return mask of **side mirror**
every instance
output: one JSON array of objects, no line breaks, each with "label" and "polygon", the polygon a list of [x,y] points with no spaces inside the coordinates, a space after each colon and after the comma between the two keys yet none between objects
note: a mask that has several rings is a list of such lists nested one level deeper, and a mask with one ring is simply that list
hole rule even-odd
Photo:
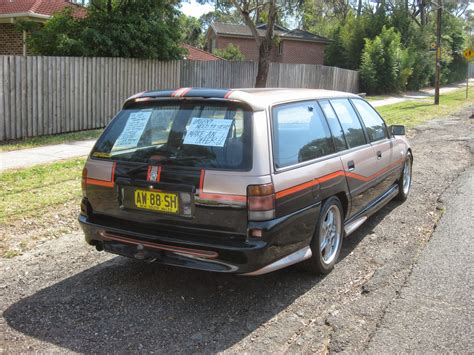
[{"label": "side mirror", "polygon": [[390,131],[392,135],[405,135],[405,126],[403,125],[393,125],[391,126],[390,127]]}]

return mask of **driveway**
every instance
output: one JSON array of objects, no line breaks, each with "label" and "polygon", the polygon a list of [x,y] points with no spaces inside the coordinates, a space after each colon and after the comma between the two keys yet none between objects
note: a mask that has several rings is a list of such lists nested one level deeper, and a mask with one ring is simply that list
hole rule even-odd
[{"label": "driveway", "polygon": [[[473,135],[472,106],[454,116],[430,122],[410,132],[414,150],[414,186],[408,201],[403,204],[392,202],[367,221],[363,226],[344,241],[341,258],[332,273],[325,277],[315,277],[302,273],[295,267],[259,277],[241,277],[160,266],[97,252],[85,244],[80,232],[44,243],[34,250],[18,257],[0,260],[0,307],[2,314],[0,321],[0,352],[132,352],[180,353],[225,351],[230,353],[253,352],[358,352],[370,350],[384,325],[390,326],[390,315],[410,277],[414,266],[427,246],[444,208],[450,208],[439,197],[455,183],[460,173],[472,165],[472,153],[469,148]],[[473,320],[462,318],[464,329],[468,329]],[[461,330],[453,335],[463,340],[467,333]]]}]

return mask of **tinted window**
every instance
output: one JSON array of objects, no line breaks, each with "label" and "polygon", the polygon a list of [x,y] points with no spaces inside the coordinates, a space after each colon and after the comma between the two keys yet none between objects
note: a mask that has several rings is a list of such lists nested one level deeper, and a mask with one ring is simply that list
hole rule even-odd
[{"label": "tinted window", "polygon": [[346,139],[349,148],[351,148],[366,144],[366,141],[362,126],[358,118],[356,113],[353,108],[348,99],[335,99],[330,101],[338,117],[343,129]]},{"label": "tinted window", "polygon": [[386,130],[384,122],[378,114],[368,103],[360,99],[356,99],[352,100],[363,121],[367,131],[370,141],[372,142],[386,138]]},{"label": "tinted window", "polygon": [[347,149],[346,143],[343,131],[339,121],[335,113],[328,100],[321,100],[319,102],[326,117],[329,124],[330,129],[334,138],[335,145],[337,151],[341,151]]},{"label": "tinted window", "polygon": [[274,159],[276,167],[283,167],[313,159],[334,153],[334,147],[331,135],[326,121],[318,104],[314,100],[292,104],[281,105],[273,109],[273,115]]},{"label": "tinted window", "polygon": [[92,153],[93,157],[114,160],[208,168],[248,170],[251,168],[251,119],[252,113],[235,104],[223,105],[197,101],[191,101],[186,103],[174,104],[168,104],[144,103],[122,110],[109,126],[99,140]]}]

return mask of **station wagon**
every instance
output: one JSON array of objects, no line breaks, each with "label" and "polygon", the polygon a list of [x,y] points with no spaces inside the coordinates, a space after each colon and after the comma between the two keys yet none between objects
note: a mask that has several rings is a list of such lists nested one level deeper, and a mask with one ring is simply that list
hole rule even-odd
[{"label": "station wagon", "polygon": [[146,261],[210,271],[252,275],[263,274],[298,263],[309,272],[325,274],[332,270],[339,256],[343,239],[359,227],[368,217],[394,198],[405,200],[410,190],[413,155],[403,126],[388,126],[368,102],[354,94],[323,90],[297,89],[213,89],[184,88],[176,90],[152,91],[140,93],[128,99],[97,141],[84,167],[82,179],[83,195],[79,220],[88,243],[101,250]]}]

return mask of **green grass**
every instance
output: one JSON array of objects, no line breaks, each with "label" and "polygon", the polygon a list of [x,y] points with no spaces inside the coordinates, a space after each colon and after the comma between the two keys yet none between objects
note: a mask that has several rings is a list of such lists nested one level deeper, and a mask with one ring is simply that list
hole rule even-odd
[{"label": "green grass", "polygon": [[83,158],[70,160],[18,170],[3,172],[0,176],[0,223],[5,223],[17,219],[29,218],[41,215],[45,210],[59,206],[69,201],[77,199],[79,205],[81,193],[81,173],[85,159]]},{"label": "green grass", "polygon": [[464,106],[474,103],[474,93],[467,100],[465,97],[465,90],[463,89],[446,94],[440,96],[440,105],[433,105],[434,98],[430,98],[430,101],[424,100],[411,100],[396,104],[378,107],[377,110],[389,125],[394,124],[399,124],[404,125],[408,128],[412,128],[429,120],[448,115],[458,110]]},{"label": "green grass", "polygon": [[93,139],[97,139],[103,130],[99,129],[100,130],[92,130],[77,132],[61,134],[29,138],[24,139],[20,140],[10,141],[0,143],[0,151],[8,151],[35,147],[54,144],[58,144],[73,141],[86,140]]},{"label": "green grass", "polygon": [[393,97],[389,95],[369,95],[365,97],[366,100],[370,102],[374,101],[381,100]]}]

